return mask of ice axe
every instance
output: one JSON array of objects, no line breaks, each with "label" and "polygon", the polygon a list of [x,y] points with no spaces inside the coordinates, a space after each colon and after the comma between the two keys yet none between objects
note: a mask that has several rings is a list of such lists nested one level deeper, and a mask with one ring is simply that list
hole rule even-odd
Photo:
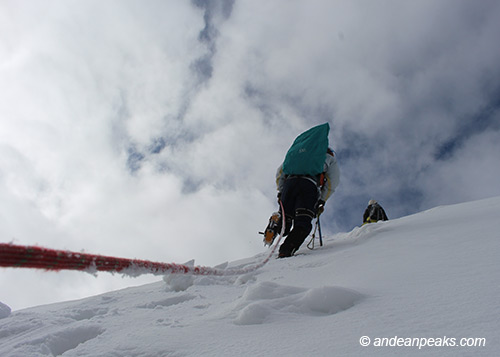
[{"label": "ice axe", "polygon": [[319,214],[316,221],[314,230],[310,241],[307,245],[307,248],[311,250],[315,249],[314,248],[314,241],[316,233],[316,231],[318,231],[319,237],[320,246],[323,246],[322,235],[321,231],[320,218],[320,214]]}]

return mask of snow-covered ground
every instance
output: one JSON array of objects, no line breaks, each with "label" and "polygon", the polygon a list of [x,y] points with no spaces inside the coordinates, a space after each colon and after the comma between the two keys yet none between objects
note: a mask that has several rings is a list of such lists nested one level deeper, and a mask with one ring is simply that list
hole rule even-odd
[{"label": "snow-covered ground", "polygon": [[[311,251],[304,246],[296,257],[285,259],[273,259],[261,269],[247,275],[218,277],[172,275],[157,283],[126,289],[75,301],[42,306],[11,312],[6,304],[0,304],[0,356],[299,356],[500,356],[500,235],[496,224],[500,210],[500,197],[456,205],[439,207],[411,216],[356,228],[352,231],[323,238],[326,244]],[[231,263],[227,267],[241,267],[261,262],[267,255],[267,251],[257,256]]]}]

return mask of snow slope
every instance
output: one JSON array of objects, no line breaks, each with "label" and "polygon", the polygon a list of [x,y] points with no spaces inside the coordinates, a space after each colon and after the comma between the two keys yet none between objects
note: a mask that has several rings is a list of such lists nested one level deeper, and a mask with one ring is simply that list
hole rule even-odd
[{"label": "snow slope", "polygon": [[[274,259],[257,271],[243,276],[215,277],[172,275],[156,283],[122,290],[80,300],[37,307],[13,312],[4,304],[0,305],[0,356],[323,356],[500,356],[500,279],[500,241],[496,222],[500,208],[500,197],[451,206],[439,207],[411,216],[356,228],[352,231],[325,238],[325,245],[310,252],[304,245],[295,258]],[[266,251],[258,256],[228,264],[230,268],[261,262],[266,256]],[[370,345],[366,347],[360,345],[361,336],[370,337]],[[481,346],[457,346],[462,343],[477,344]],[[396,347],[395,343],[415,345]],[[373,346],[384,342],[390,346]],[[422,346],[423,342],[434,346]]]}]

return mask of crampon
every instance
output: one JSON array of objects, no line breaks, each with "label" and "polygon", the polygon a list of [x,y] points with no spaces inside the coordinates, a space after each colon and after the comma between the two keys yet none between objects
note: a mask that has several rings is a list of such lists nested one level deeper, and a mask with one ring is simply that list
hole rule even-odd
[{"label": "crampon", "polygon": [[258,232],[264,236],[263,240],[264,244],[264,245],[268,246],[272,245],[276,236],[278,235],[281,228],[281,214],[278,212],[274,212],[271,216],[269,220],[269,222],[264,232]]}]

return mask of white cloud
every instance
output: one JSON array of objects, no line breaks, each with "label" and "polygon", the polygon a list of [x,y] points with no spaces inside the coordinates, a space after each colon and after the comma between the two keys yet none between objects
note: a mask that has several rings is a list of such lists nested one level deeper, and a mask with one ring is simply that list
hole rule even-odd
[{"label": "white cloud", "polygon": [[500,187],[498,184],[498,178],[500,175],[500,158],[498,154],[500,151],[500,132],[498,131],[475,136],[468,141],[464,146],[458,149],[452,159],[435,166],[429,171],[421,175],[421,184],[429,193],[427,197],[427,206],[433,206],[462,202],[496,196],[500,195]]}]

